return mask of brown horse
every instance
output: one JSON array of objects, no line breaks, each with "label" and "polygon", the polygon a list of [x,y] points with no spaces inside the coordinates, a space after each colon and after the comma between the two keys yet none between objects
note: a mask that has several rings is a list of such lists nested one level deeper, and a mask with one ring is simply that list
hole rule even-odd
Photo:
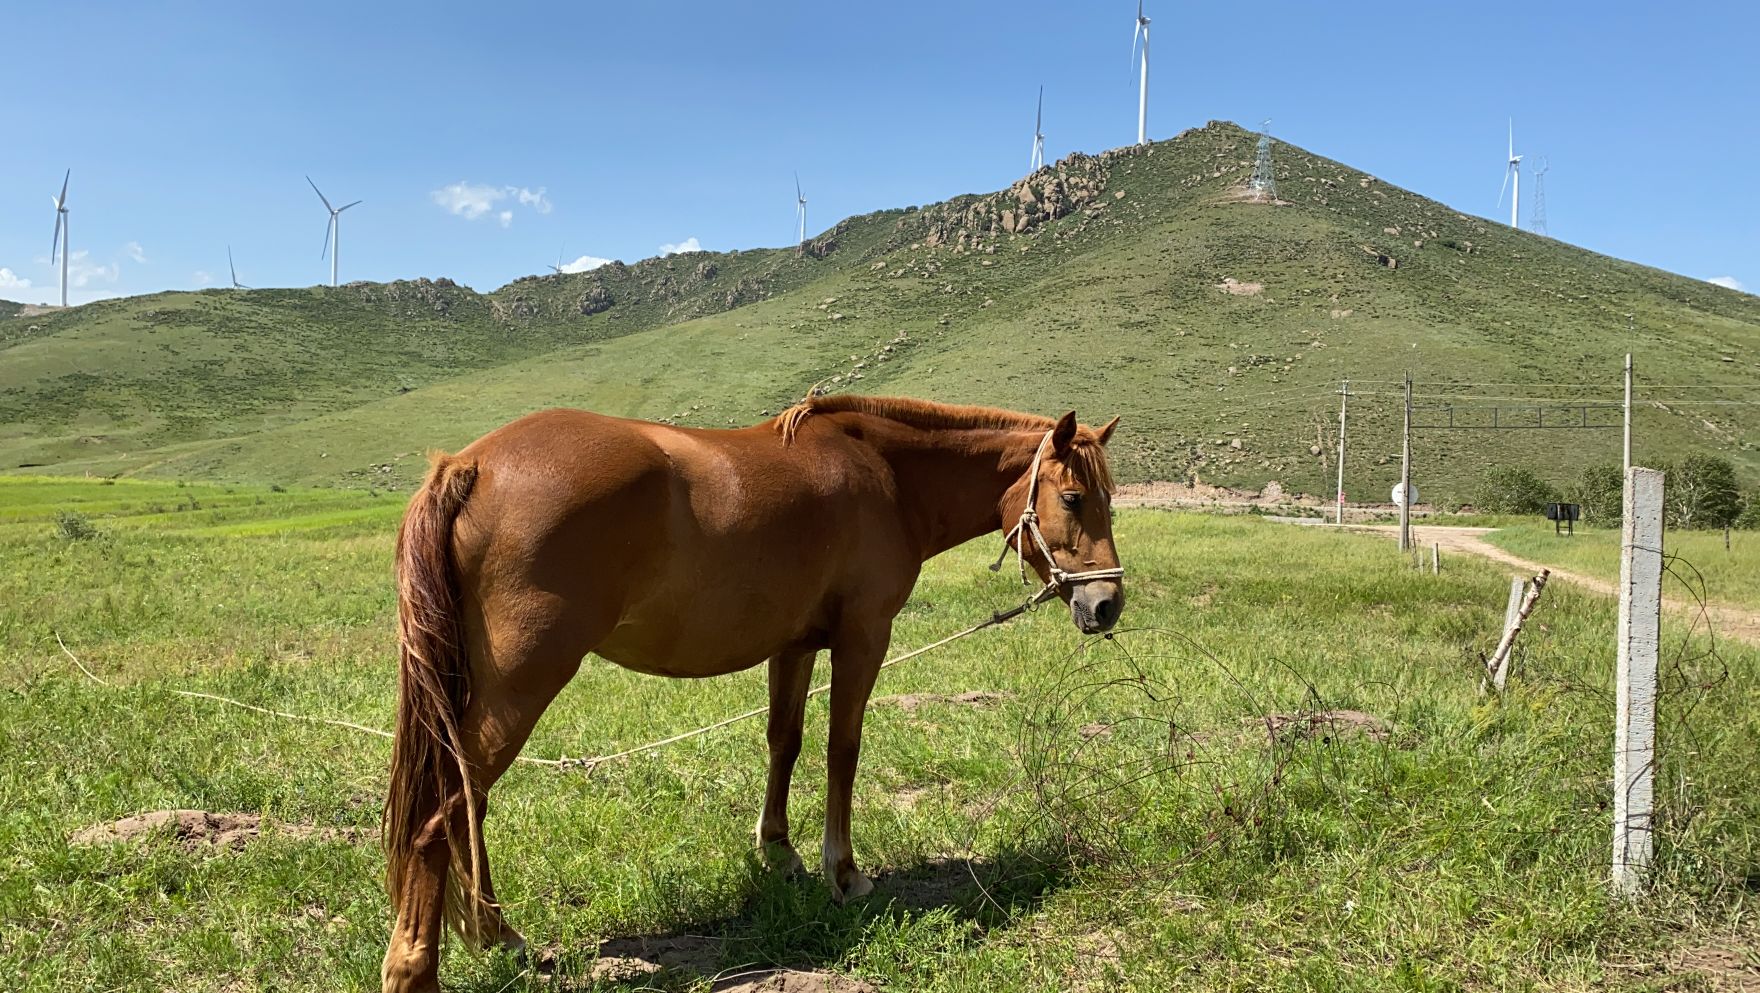
[{"label": "brown horse", "polygon": [[398,714],[383,832],[395,922],[382,972],[384,990],[437,990],[437,956],[446,919],[468,943],[524,947],[494,898],[481,829],[488,791],[514,760],[543,711],[590,652],[639,672],[675,677],[713,677],[769,662],[768,782],[756,839],[775,863],[799,866],[788,837],[787,793],[800,745],[805,697],[816,652],[830,649],[832,674],[823,872],[838,899],[864,896],[873,886],[855,866],[850,838],[850,805],[864,711],[892,629],[927,558],[1006,525],[1024,560],[1057,589],[1083,632],[1103,632],[1116,622],[1124,600],[1110,522],[1110,478],[1103,450],[1117,419],[1097,432],[1078,425],[1073,411],[1057,420],[999,410],[878,397],[832,396],[809,399],[765,424],[738,430],[696,430],[567,410],[539,412],[493,431],[454,456],[439,456],[406,513],[398,539],[400,665]]}]

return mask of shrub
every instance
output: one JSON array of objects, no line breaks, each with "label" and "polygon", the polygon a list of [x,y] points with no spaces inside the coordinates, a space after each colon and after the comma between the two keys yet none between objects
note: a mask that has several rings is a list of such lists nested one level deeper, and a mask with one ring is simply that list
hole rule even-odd
[{"label": "shrub", "polygon": [[1544,512],[1546,504],[1558,501],[1557,491],[1549,484],[1526,468],[1507,467],[1492,470],[1482,482],[1476,505],[1483,511],[1506,514],[1535,514]]},{"label": "shrub", "polygon": [[1613,526],[1619,524],[1623,511],[1623,472],[1617,463],[1603,463],[1586,467],[1570,491],[1569,500],[1582,506],[1583,520]]},{"label": "shrub", "polygon": [[1678,466],[1665,467],[1665,512],[1669,526],[1685,529],[1721,529],[1733,524],[1743,511],[1741,495],[1737,483],[1733,464],[1719,456],[1695,454],[1687,456]]},{"label": "shrub", "polygon": [[56,533],[61,539],[69,541],[83,541],[97,538],[101,534],[86,515],[71,511],[58,511],[55,518]]}]

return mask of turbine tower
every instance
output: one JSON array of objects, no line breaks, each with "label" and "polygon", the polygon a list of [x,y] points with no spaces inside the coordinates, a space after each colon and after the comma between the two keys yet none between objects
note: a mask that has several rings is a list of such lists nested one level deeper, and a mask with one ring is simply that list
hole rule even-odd
[{"label": "turbine tower", "polygon": [[51,265],[55,263],[58,249],[60,261],[60,306],[64,308],[68,306],[68,263],[69,247],[67,193],[70,169],[64,175],[64,182],[60,195],[52,198],[56,213],[54,238],[52,242]]},{"label": "turbine tower", "polygon": [[805,229],[806,207],[807,201],[802,192],[797,172],[794,177],[797,189],[797,197],[796,201],[798,229],[797,246],[805,244]]},{"label": "turbine tower", "polygon": [[237,276],[231,248],[228,245],[228,251],[229,269],[231,277],[231,286],[235,289],[248,289],[251,288],[239,282]]},{"label": "turbine tower", "polygon": [[320,198],[330,215],[325,238],[325,248],[321,255],[321,261],[327,252],[331,262],[331,287],[338,286],[339,218],[341,213],[363,201],[358,200],[338,208],[333,206],[307,175],[308,182]]},{"label": "turbine tower", "polygon": [[1039,88],[1038,108],[1036,116],[1035,132],[1030,163],[1032,172],[1036,172],[1044,166],[1044,136],[1042,131],[1043,85]]},{"label": "turbine tower", "polygon": [[1503,186],[1500,190],[1499,206],[1505,190],[1511,192],[1511,214],[1510,227],[1519,230],[1519,167],[1522,157],[1514,152],[1513,143],[1513,118],[1510,123],[1507,169]]},{"label": "turbine tower", "polygon": [[1141,37],[1141,63],[1137,144],[1141,146],[1147,143],[1146,134],[1146,114],[1149,68],[1148,64],[1149,52],[1149,31],[1150,19],[1144,15],[1143,0],[1139,0],[1138,11],[1133,32],[1132,53],[1133,63],[1137,57],[1137,40]]},{"label": "turbine tower", "polygon": [[1543,157],[1539,161],[1540,167],[1534,171],[1533,180],[1534,189],[1530,228],[1533,232],[1542,235],[1548,235],[1545,205],[1544,176],[1549,167],[1549,161]]}]

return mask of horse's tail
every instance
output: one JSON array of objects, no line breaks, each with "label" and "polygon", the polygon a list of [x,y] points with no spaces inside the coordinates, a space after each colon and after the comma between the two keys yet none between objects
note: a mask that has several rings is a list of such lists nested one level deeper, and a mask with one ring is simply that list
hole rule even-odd
[{"label": "horse's tail", "polygon": [[387,886],[394,912],[403,912],[407,879],[426,845],[443,836],[449,852],[450,871],[444,899],[447,919],[467,943],[480,946],[489,903],[483,894],[476,795],[472,772],[461,745],[460,724],[471,695],[470,667],[461,612],[459,584],[451,551],[454,523],[477,478],[476,464],[445,455],[436,455],[427,478],[408,506],[398,536],[396,552],[399,650],[398,699],[390,775],[382,825],[382,840],[387,859]]}]

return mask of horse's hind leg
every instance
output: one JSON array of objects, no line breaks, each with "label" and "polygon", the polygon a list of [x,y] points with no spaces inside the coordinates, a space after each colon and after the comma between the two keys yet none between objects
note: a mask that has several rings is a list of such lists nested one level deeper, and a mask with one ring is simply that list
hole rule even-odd
[{"label": "horse's hind leg", "polygon": [[[591,632],[553,616],[525,617],[509,612],[495,614],[500,621],[487,636],[479,617],[470,615],[472,699],[459,722],[461,749],[473,772],[480,892],[470,893],[468,879],[459,890],[467,904],[457,909],[475,936],[518,952],[525,940],[506,921],[495,898],[481,829],[489,790],[514,761],[542,713],[575,672],[591,644]],[[456,837],[469,830],[467,808],[454,777],[414,842],[419,857],[411,869],[383,969],[384,990],[439,990],[436,976],[442,926],[441,902],[450,869],[444,825],[449,816]]]},{"label": "horse's hind leg", "polygon": [[592,641],[589,633],[553,617],[518,619],[502,618],[488,637],[479,641],[488,651],[475,655],[473,694],[461,728],[464,751],[474,770],[477,788],[477,856],[481,869],[483,918],[479,921],[481,937],[489,943],[520,954],[525,950],[525,939],[506,922],[500,903],[495,899],[482,823],[487,811],[487,792],[514,763],[537,722],[559,692],[575,674]]},{"label": "horse's hind leg", "polygon": [[790,842],[787,806],[792,773],[801,748],[805,702],[816,652],[812,650],[789,650],[772,657],[768,665],[769,707],[767,737],[769,760],[766,794],[757,829],[757,842],[770,864],[791,873],[799,870],[803,864]]}]

